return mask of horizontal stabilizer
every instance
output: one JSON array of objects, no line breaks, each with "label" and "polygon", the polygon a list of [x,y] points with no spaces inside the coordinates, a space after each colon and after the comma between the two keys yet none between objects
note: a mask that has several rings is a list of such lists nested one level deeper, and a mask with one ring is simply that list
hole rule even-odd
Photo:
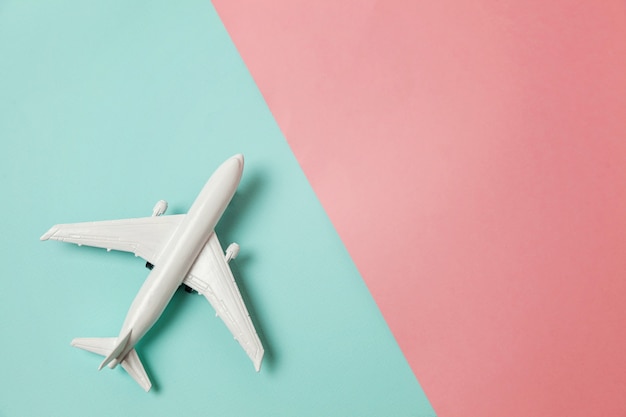
[{"label": "horizontal stabilizer", "polygon": [[78,348],[105,356],[107,356],[114,348],[118,337],[110,337],[108,338],[76,338],[72,340],[71,345]]},{"label": "horizontal stabilizer", "polygon": [[151,389],[151,383],[141,362],[139,358],[135,349],[132,349],[126,356],[121,363],[121,365],[134,380],[147,392]]}]

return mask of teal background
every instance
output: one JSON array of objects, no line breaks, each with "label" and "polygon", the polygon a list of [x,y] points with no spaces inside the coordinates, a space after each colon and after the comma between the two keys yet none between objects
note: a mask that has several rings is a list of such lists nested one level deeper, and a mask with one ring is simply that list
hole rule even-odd
[{"label": "teal background", "polygon": [[[210,3],[198,1],[172,2],[56,2],[4,1],[0,3],[0,216],[3,244],[0,253],[0,355],[3,361],[0,377],[0,416],[170,415],[427,416],[435,415],[344,247],[307,182],[266,105]],[[96,371],[100,357],[68,346],[73,337],[116,337],[131,302],[148,273],[141,260],[129,254],[37,240],[52,224],[148,216],[158,198],[170,201],[169,214],[184,213],[214,169],[229,155],[244,152],[247,166],[238,192],[217,229],[224,247],[235,240],[243,249],[232,267],[266,350],[263,368],[259,374],[204,298],[179,291],[158,323],[136,348],[153,382],[153,390],[146,395],[122,369]]]}]

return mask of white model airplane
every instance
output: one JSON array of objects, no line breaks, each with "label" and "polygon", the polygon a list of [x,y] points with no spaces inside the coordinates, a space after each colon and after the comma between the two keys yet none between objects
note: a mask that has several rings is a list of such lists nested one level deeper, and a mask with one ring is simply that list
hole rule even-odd
[{"label": "white model airplane", "polygon": [[151,383],[139,359],[134,347],[160,317],[179,286],[183,284],[205,296],[253,362],[256,372],[260,370],[264,351],[227,262],[237,256],[239,248],[237,244],[231,244],[224,253],[214,231],[216,225],[236,191],[243,172],[243,156],[239,154],[228,159],[218,168],[208,181],[186,215],[175,215],[161,216],[168,206],[165,201],[158,202],[154,209],[152,217],[107,221],[54,225],[40,240],[50,239],[103,248],[131,252],[147,261],[147,266],[152,269],[131,305],[118,337],[106,338],[77,338],[72,341],[73,346],[100,354],[105,357],[98,369],[107,365],[112,369],[119,363],[146,392],[151,388]]}]

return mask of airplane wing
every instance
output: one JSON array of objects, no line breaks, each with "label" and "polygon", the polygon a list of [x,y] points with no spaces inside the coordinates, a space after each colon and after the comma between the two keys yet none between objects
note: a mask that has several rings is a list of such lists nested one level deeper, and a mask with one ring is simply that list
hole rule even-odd
[{"label": "airplane wing", "polygon": [[41,241],[50,239],[90,246],[129,252],[133,253],[151,263],[155,264],[162,249],[181,222],[185,215],[169,215],[130,219],[55,225],[41,237]]},{"label": "airplane wing", "polygon": [[186,277],[183,283],[205,296],[252,361],[257,372],[260,370],[261,362],[264,354],[264,350],[234,279],[232,272],[227,263],[223,250],[215,233],[213,233]]}]

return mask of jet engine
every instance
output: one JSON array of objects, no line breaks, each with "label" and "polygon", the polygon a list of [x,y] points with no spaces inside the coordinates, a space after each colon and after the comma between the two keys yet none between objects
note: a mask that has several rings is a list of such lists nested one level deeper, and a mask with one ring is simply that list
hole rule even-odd
[{"label": "jet engine", "polygon": [[231,243],[226,250],[225,255],[225,259],[227,263],[231,260],[236,258],[239,252],[240,246],[236,243]]},{"label": "jet engine", "polygon": [[167,211],[168,203],[164,200],[159,200],[156,204],[153,209],[152,216],[153,217],[159,216],[165,213],[166,209]]}]

